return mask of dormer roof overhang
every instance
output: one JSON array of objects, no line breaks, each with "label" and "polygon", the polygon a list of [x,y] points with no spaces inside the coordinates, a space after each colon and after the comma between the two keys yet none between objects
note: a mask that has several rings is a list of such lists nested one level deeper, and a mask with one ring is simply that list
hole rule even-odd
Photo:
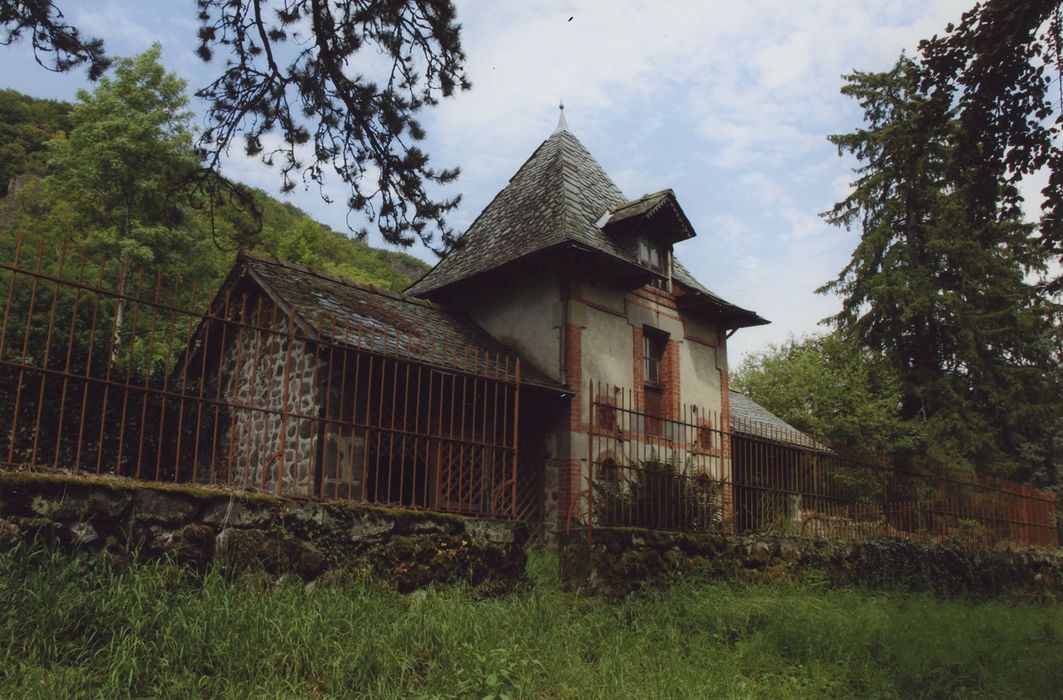
[{"label": "dormer roof overhang", "polygon": [[634,234],[648,233],[657,242],[671,245],[692,238],[696,235],[692,225],[680,206],[672,189],[667,189],[622,203],[610,211],[602,226],[604,231],[612,235],[624,237]]}]

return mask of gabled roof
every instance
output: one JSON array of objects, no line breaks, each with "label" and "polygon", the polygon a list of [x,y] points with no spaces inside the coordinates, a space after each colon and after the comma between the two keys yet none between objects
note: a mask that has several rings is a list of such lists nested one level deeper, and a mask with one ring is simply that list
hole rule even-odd
[{"label": "gabled roof", "polygon": [[646,195],[635,200],[625,202],[612,209],[602,226],[607,230],[623,228],[639,221],[650,222],[659,212],[668,217],[666,231],[661,233],[671,243],[692,238],[696,235],[693,228],[678,202],[673,191],[667,189],[656,193]]},{"label": "gabled roof", "polygon": [[[314,338],[323,338],[369,351],[398,356],[451,371],[469,371],[489,376],[514,375],[515,365],[503,358],[517,358],[517,354],[478,326],[465,315],[424,300],[329,276],[299,265],[243,253],[227,284],[234,284],[245,272],[287,313],[293,313],[301,330]],[[566,390],[521,358],[521,382],[561,392]]]}]

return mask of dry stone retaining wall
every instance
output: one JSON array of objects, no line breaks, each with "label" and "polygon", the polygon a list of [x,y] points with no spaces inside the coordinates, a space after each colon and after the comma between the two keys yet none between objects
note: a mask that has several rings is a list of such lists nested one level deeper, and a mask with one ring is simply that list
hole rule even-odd
[{"label": "dry stone retaining wall", "polygon": [[829,541],[792,537],[679,534],[631,528],[595,528],[590,544],[584,532],[567,534],[560,543],[562,576],[567,589],[618,597],[645,588],[665,585],[680,580],[732,580],[758,582],[814,580],[837,586],[858,585],[877,588],[987,597],[1012,594],[1050,600],[1063,600],[1063,549],[1049,550],[1029,548],[982,551],[951,543],[925,545],[897,538],[855,542]]},{"label": "dry stone retaining wall", "polygon": [[289,499],[184,486],[149,485],[125,480],[0,471],[0,547],[37,537],[56,540],[71,548],[106,550],[116,556],[150,558],[168,555],[197,567],[218,566],[234,569],[261,567],[273,576],[292,572],[310,581],[330,569],[354,569],[375,575],[402,592],[436,584],[466,584],[485,592],[504,592],[525,578],[527,528],[522,523],[461,517],[417,511]]}]

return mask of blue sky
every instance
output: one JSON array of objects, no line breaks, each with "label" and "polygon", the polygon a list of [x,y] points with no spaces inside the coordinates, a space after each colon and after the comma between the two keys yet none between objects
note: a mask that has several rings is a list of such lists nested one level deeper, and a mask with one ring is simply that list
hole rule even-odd
[{"label": "blue sky", "polygon": [[[825,136],[853,130],[862,122],[858,106],[839,94],[843,72],[888,69],[904,49],[912,54],[919,40],[939,32],[973,4],[972,0],[896,1],[884,3],[828,1],[753,1],[583,0],[579,2],[457,2],[473,87],[422,117],[430,137],[425,146],[437,166],[461,166],[462,175],[453,191],[465,196],[451,223],[463,231],[557,123],[557,103],[563,98],[569,126],[630,199],[671,186],[699,235],[677,246],[676,254],[704,284],[729,301],[754,310],[774,323],[738,332],[731,341],[732,362],[790,336],[822,330],[816,323],[838,309],[838,299],[813,293],[845,265],[859,234],[826,226],[818,216],[846,193],[854,162],[840,157]],[[101,0],[89,3],[60,0],[59,5],[83,32],[103,38],[110,54],[134,55],[159,40],[167,68],[188,80],[190,92],[208,82],[221,67],[201,63],[194,55],[196,23],[193,1]],[[0,47],[0,84],[37,96],[68,99],[86,83],[83,72],[58,76],[35,66],[29,46]],[[293,193],[291,201],[337,230],[345,230],[347,213],[340,195],[332,205],[322,202],[315,187]],[[229,175],[277,194],[280,175],[234,151],[226,166]],[[433,254],[416,248],[412,253],[430,262]]]}]

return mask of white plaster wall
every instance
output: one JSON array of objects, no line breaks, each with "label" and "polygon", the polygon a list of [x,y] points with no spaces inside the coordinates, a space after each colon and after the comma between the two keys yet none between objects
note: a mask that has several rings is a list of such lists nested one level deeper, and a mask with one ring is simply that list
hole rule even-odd
[{"label": "white plaster wall", "polygon": [[717,363],[718,349],[685,339],[680,345],[679,359],[680,363],[681,395],[681,403],[694,405],[700,410],[711,411],[718,417],[722,407],[721,379]]},{"label": "white plaster wall", "polygon": [[589,380],[627,389],[634,388],[634,351],[633,326],[625,319],[576,302],[573,317],[581,319],[582,332],[581,339],[583,378],[584,386]]},{"label": "white plaster wall", "polygon": [[709,323],[688,315],[684,315],[683,320],[686,335],[711,343],[718,344],[720,340],[720,335],[718,326]]}]

